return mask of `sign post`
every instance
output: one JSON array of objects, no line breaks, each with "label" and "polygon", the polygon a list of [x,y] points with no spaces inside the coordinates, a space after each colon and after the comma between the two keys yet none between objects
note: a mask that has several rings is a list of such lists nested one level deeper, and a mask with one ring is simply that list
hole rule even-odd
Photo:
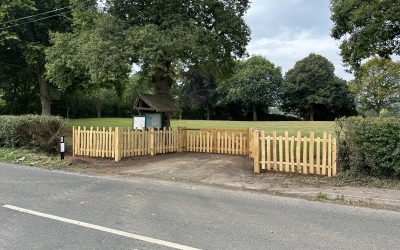
[{"label": "sign post", "polygon": [[61,136],[60,141],[60,146],[61,160],[64,160],[65,154],[65,149],[64,136]]}]

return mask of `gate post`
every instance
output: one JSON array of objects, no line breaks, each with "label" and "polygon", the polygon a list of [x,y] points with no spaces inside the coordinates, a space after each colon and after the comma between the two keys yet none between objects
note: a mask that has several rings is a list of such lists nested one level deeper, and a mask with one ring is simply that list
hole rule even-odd
[{"label": "gate post", "polygon": [[253,130],[252,153],[253,157],[254,161],[253,160],[254,173],[259,174],[260,172],[260,131],[259,129],[255,129]]},{"label": "gate post", "polygon": [[114,133],[114,137],[115,146],[114,144],[115,154],[115,161],[117,162],[121,160],[122,152],[123,148],[122,150],[122,129],[121,129],[118,127],[116,127]]}]

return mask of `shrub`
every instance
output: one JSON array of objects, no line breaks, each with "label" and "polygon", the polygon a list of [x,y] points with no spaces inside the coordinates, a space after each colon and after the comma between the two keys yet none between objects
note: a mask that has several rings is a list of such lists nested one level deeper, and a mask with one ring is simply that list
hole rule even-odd
[{"label": "shrub", "polygon": [[372,118],[353,117],[349,118],[343,118],[336,120],[336,131],[339,141],[339,165],[345,171],[350,171],[359,174],[375,176],[396,177],[400,177],[400,118]]},{"label": "shrub", "polygon": [[31,115],[25,115],[21,116],[0,116],[0,146],[11,147],[27,147],[36,148],[42,151],[49,152],[54,152],[58,151],[59,142],[59,138],[63,131],[64,121],[62,117]]}]

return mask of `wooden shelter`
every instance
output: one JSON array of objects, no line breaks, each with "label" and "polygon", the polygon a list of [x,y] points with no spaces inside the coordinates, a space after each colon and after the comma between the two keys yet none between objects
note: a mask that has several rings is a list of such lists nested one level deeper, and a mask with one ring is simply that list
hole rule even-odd
[{"label": "wooden shelter", "polygon": [[138,111],[140,116],[146,116],[146,128],[160,128],[165,126],[169,127],[168,121],[169,114],[173,112],[180,112],[180,110],[174,102],[173,99],[165,95],[141,94],[138,98],[134,109]]}]

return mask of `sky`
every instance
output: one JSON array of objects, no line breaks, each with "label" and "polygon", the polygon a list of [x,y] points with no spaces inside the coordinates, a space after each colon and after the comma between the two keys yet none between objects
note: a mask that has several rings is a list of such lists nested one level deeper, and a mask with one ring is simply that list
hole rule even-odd
[{"label": "sky", "polygon": [[245,16],[245,20],[250,27],[252,33],[250,42],[247,48],[249,55],[262,55],[275,64],[282,67],[283,73],[292,68],[297,61],[302,59],[311,53],[315,53],[324,56],[334,64],[336,71],[336,75],[347,80],[352,79],[352,75],[346,73],[342,63],[338,42],[330,37],[330,31],[333,25],[330,17],[329,0],[252,0],[251,6]]}]

